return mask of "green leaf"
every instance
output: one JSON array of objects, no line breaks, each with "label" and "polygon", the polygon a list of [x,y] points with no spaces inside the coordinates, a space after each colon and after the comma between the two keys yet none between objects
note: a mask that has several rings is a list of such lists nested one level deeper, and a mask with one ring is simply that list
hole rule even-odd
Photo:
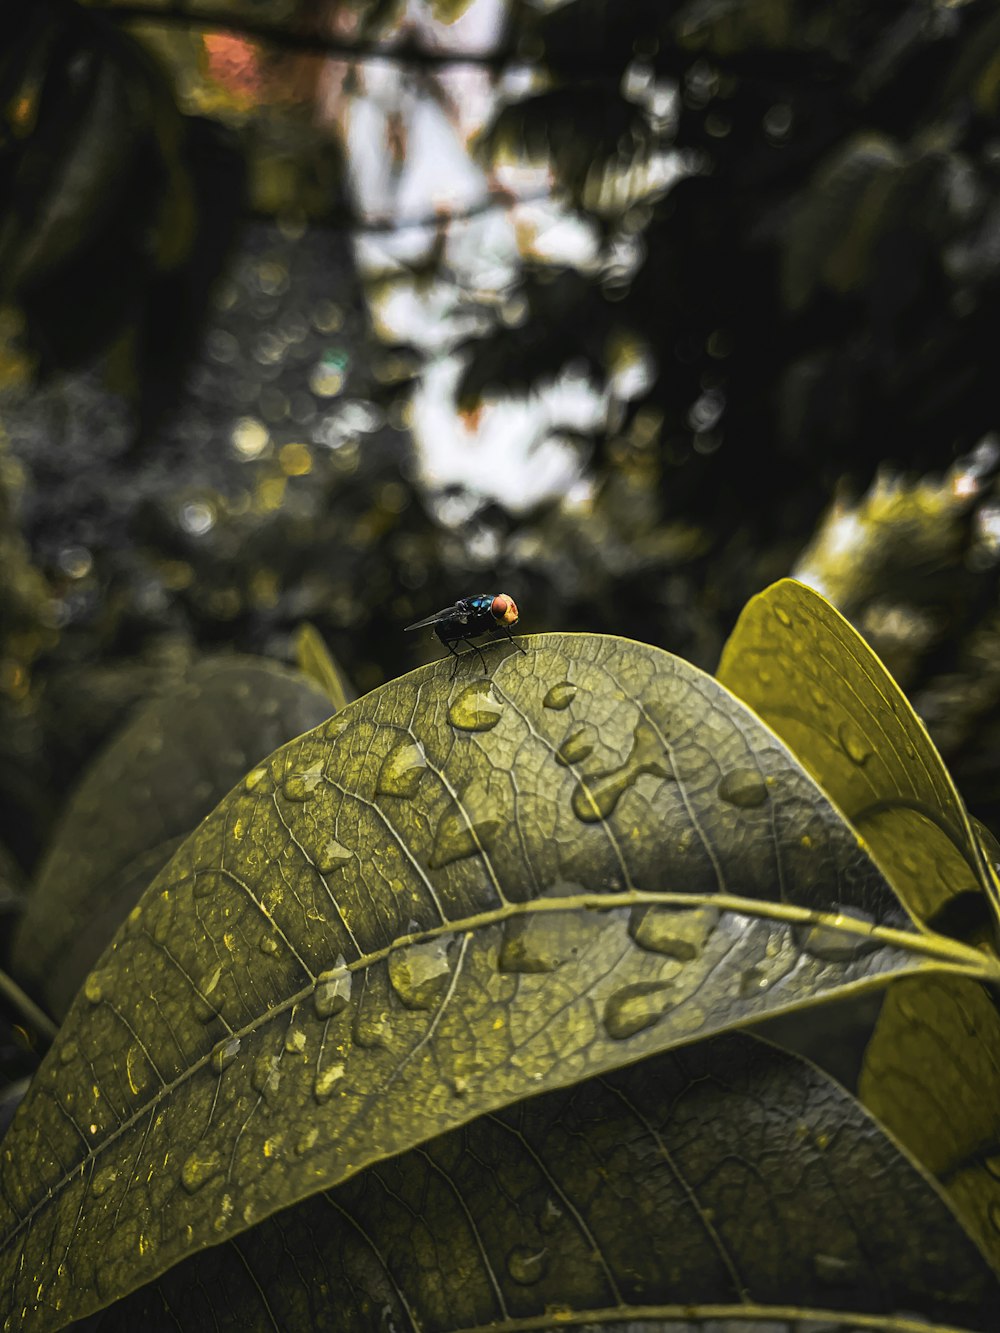
[{"label": "green leaf", "polygon": [[981,985],[961,978],[939,976],[897,982],[887,991],[875,1031],[867,1047],[858,1090],[865,1105],[930,1173],[936,1175],[954,1210],[996,1268],[1000,1271],[1000,1021],[994,997]]},{"label": "green leaf", "polygon": [[43,996],[52,1013],[61,1017],[90,969],[147,886],[187,836],[258,759],[330,714],[330,703],[304,677],[267,660],[233,656],[206,660],[191,669],[182,683],[140,709],[87,771],[55,833],[18,927],[13,946],[14,972]]},{"label": "green leaf", "polygon": [[968,921],[971,927],[995,926],[1000,890],[997,877],[972,830],[966,810],[929,735],[886,668],[862,638],[826,600],[807,586],[783,579],[749,601],[723,651],[717,678],[747,703],[790,748],[859,833],[872,856],[919,925],[949,930]]},{"label": "green leaf", "polygon": [[319,631],[311,623],[303,622],[297,629],[295,637],[295,656],[298,669],[322,689],[336,712],[342,710],[355,696],[344,675],[331,655]]},{"label": "green leaf", "polygon": [[[702,672],[656,649],[598,635],[546,635],[492,648],[493,675],[480,675],[478,661],[427,666],[368,695],[250,772],[161,872],[86,982],[5,1141],[0,1182],[0,1290],[26,1329],[45,1328],[101,1307],[176,1263],[207,1225],[220,1242],[277,1210],[482,1113],[741,1023],[928,967],[995,976],[996,960],[950,940],[916,934],[854,833],[787,750],[747,708]],[[279,1162],[272,1143],[279,1126],[294,1151]],[[221,1172],[228,1189],[206,1189]]]},{"label": "green leaf", "polygon": [[[995,1277],[933,1187],[849,1096],[809,1065],[752,1038],[730,1035],[490,1115],[275,1216],[230,1244],[201,1252],[105,1315],[100,1333],[270,1327],[364,1333],[374,1327],[454,1329],[512,1328],[548,1313],[553,1324],[606,1328],[615,1321],[693,1319],[725,1311],[755,1327],[793,1311],[824,1310],[829,1320],[894,1314],[992,1329],[1000,1293]],[[276,1126],[274,1153],[285,1157],[296,1151]],[[225,1196],[222,1174],[213,1181],[217,1201]]]}]

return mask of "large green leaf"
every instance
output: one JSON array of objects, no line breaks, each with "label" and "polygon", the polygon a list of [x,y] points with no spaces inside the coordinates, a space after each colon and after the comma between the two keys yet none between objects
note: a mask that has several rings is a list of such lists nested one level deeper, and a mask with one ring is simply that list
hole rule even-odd
[{"label": "large green leaf", "polygon": [[[253,770],[172,858],[87,980],[4,1141],[0,1181],[0,1291],[25,1328],[46,1328],[99,1307],[173,1266],[209,1227],[220,1242],[277,1210],[479,1114],[725,1028],[927,967],[994,976],[993,957],[945,938],[915,933],[857,836],[775,735],[710,677],[656,649],[596,635],[529,638],[527,653],[497,644],[488,677],[472,662],[433,664],[371,693]],[[280,1161],[273,1145],[277,1126],[294,1150]],[[224,1193],[205,1187],[222,1174]]]},{"label": "large green leaf", "polygon": [[[812,1067],[750,1037],[717,1038],[480,1119],[277,1215],[228,1244],[202,1251],[106,1313],[100,1333],[272,1328],[364,1333],[376,1328],[458,1330],[542,1327],[654,1327],[730,1313],[744,1331],[812,1310],[854,1328],[854,1314],[875,1322],[904,1309],[911,1317],[992,1330],[1000,1298],[997,1280],[931,1185],[849,1096]],[[294,1156],[296,1146],[276,1123],[273,1150],[279,1159]],[[209,1185],[219,1208],[228,1188],[221,1171]]]},{"label": "large green leaf", "polygon": [[963,927],[997,926],[1000,892],[997,877],[971,827],[965,808],[929,735],[887,670],[863,639],[827,601],[805,585],[786,579],[771,586],[748,603],[723,651],[717,678],[744,701],[785,741],[854,826],[917,923],[956,933]]},{"label": "large green leaf", "polygon": [[305,677],[268,660],[232,656],[206,660],[191,669],[182,683],[140,709],[89,768],[62,818],[19,923],[13,947],[13,966],[19,977],[37,989],[54,1014],[62,1017],[84,978],[144,890],[189,833],[255,762],[328,716],[332,708],[322,692]]}]

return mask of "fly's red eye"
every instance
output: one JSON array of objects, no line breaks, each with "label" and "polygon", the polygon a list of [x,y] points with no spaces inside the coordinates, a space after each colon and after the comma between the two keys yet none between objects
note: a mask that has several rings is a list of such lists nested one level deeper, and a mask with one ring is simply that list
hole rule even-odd
[{"label": "fly's red eye", "polygon": [[518,622],[518,612],[514,600],[506,594],[499,594],[494,597],[491,606],[491,612],[494,618],[501,624],[511,626]]}]

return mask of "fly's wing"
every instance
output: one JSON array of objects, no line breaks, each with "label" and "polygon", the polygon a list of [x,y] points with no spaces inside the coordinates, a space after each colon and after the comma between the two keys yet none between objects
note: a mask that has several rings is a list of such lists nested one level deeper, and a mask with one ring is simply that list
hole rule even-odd
[{"label": "fly's wing", "polygon": [[462,623],[468,622],[469,614],[464,602],[459,602],[451,606],[443,609],[426,618],[405,627],[405,631],[415,630],[435,625],[445,621],[453,620]]}]

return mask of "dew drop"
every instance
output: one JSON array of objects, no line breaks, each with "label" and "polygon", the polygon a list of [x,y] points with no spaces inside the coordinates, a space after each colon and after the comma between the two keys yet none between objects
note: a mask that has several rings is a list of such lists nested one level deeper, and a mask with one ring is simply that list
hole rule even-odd
[{"label": "dew drop", "polygon": [[212,1067],[216,1073],[221,1075],[235,1060],[239,1052],[241,1044],[241,1038],[233,1036],[222,1040],[216,1044],[211,1053],[211,1061]]},{"label": "dew drop", "polygon": [[792,616],[781,607],[775,607],[775,615],[780,624],[787,628],[791,628],[793,623]]},{"label": "dew drop", "polygon": [[578,933],[574,930],[573,913],[556,911],[552,912],[533,912],[509,918],[505,923],[502,942],[498,958],[498,967],[501,972],[515,974],[531,974],[552,972],[578,954]]},{"label": "dew drop", "polygon": [[853,723],[849,721],[843,721],[838,729],[838,739],[842,749],[851,761],[859,766],[865,764],[872,754],[870,746]]},{"label": "dew drop", "polygon": [[319,1140],[319,1131],[317,1127],[313,1126],[305,1130],[295,1144],[295,1152],[299,1155],[304,1155],[313,1149]]},{"label": "dew drop", "polygon": [[117,1165],[108,1165],[96,1173],[91,1184],[91,1193],[96,1197],[101,1197],[113,1186],[118,1177],[119,1171]]},{"label": "dew drop", "polygon": [[720,799],[738,808],[745,809],[759,807],[768,800],[768,791],[765,781],[757,769],[747,767],[736,769],[724,775],[718,784],[717,793]]},{"label": "dew drop", "polygon": [[661,740],[652,726],[643,718],[635,729],[632,750],[626,762],[617,768],[589,776],[576,784],[571,799],[572,812],[584,823],[591,823],[606,819],[611,815],[622,795],[644,774],[654,775],[664,778],[673,777],[672,770],[668,767]]},{"label": "dew drop", "polygon": [[603,1018],[605,1029],[610,1037],[617,1040],[625,1039],[656,1024],[671,1005],[665,995],[672,987],[671,981],[650,981],[625,986],[610,996],[605,1005]]},{"label": "dew drop", "polygon": [[317,760],[307,768],[292,774],[286,778],[282,786],[283,795],[287,800],[295,802],[305,802],[313,798],[317,788],[323,779],[323,769],[324,765],[322,760]]},{"label": "dew drop", "polygon": [[185,1160],[181,1168],[181,1182],[185,1190],[190,1194],[194,1194],[222,1170],[222,1159],[220,1153],[196,1148]]},{"label": "dew drop", "polygon": [[448,707],[448,718],[452,725],[458,729],[473,732],[481,732],[489,730],[497,725],[502,715],[499,703],[492,694],[492,682],[488,680],[477,680],[462,689]]},{"label": "dew drop", "polygon": [[846,918],[868,925],[874,925],[874,919],[868,914],[858,909],[844,907],[828,923],[818,924],[795,925],[792,929],[792,937],[796,945],[804,952],[821,961],[836,963],[848,963],[880,949],[879,941],[837,927],[837,922]]},{"label": "dew drop", "polygon": [[330,837],[314,854],[315,858],[314,863],[318,871],[324,875],[345,867],[352,857],[351,851],[336,839]]},{"label": "dew drop", "polygon": [[821,710],[825,710],[828,706],[829,702],[827,694],[818,687],[813,687],[810,692],[811,699],[815,707]]},{"label": "dew drop", "polygon": [[317,1102],[322,1103],[329,1098],[338,1082],[343,1078],[345,1067],[343,1063],[333,1063],[317,1073],[313,1086],[314,1096]]},{"label": "dew drop", "polygon": [[219,984],[223,971],[223,964],[219,963],[212,971],[205,974],[199,981],[193,1004],[194,1012],[201,1022],[208,1022],[218,1014],[220,1008],[221,995],[218,990]]},{"label": "dew drop", "polygon": [[261,1096],[268,1097],[277,1093],[280,1084],[281,1076],[279,1069],[279,1057],[275,1055],[263,1054],[254,1061],[251,1073],[251,1085]]},{"label": "dew drop", "polygon": [[639,947],[683,961],[690,961],[700,956],[708,939],[719,923],[720,911],[711,907],[684,909],[654,907],[633,908],[628,933]]},{"label": "dew drop", "polygon": [[284,1046],[287,1053],[292,1054],[301,1054],[305,1052],[307,1041],[306,1032],[299,1028],[291,1027],[285,1037]]},{"label": "dew drop", "polygon": [[450,966],[448,958],[448,947],[454,936],[446,935],[425,942],[404,946],[391,952],[388,959],[388,971],[390,983],[403,1004],[409,1009],[424,1010],[435,1007],[447,990],[450,977]]},{"label": "dew drop", "polygon": [[103,1001],[110,989],[109,979],[104,971],[96,971],[89,974],[84,982],[83,991],[85,997],[90,1004],[97,1005]]},{"label": "dew drop", "polygon": [[518,1245],[511,1250],[506,1259],[507,1271],[511,1279],[521,1285],[532,1285],[543,1278],[547,1270],[548,1264],[546,1247],[539,1249],[525,1245]]},{"label": "dew drop", "polygon": [[552,686],[545,695],[543,701],[543,707],[555,710],[564,710],[572,703],[578,688],[569,681],[564,680]]},{"label": "dew drop", "polygon": [[408,739],[395,746],[383,761],[376,784],[376,790],[379,794],[409,798],[415,795],[421,779],[427,770],[427,762],[421,744]]},{"label": "dew drop", "polygon": [[321,1019],[327,1019],[340,1013],[348,1006],[351,995],[353,978],[346,966],[346,958],[341,954],[337,959],[334,968],[324,972],[318,977],[313,995],[313,1002],[316,1015]]},{"label": "dew drop", "polygon": [[59,1060],[62,1065],[66,1065],[76,1058],[79,1052],[77,1044],[74,1040],[70,1039],[63,1043],[59,1048]]},{"label": "dew drop", "polygon": [[326,739],[333,740],[341,736],[352,723],[351,715],[340,712],[335,714],[324,724],[323,733]]},{"label": "dew drop", "polygon": [[483,819],[470,824],[464,813],[456,808],[442,816],[436,832],[434,846],[427,865],[432,869],[438,869],[458,860],[483,853],[491,839],[501,827],[501,821],[493,819]]},{"label": "dew drop", "polygon": [[263,767],[256,767],[247,774],[243,781],[244,788],[247,792],[251,792],[255,790],[267,776],[267,769]]},{"label": "dew drop", "polygon": [[585,726],[576,729],[568,734],[561,743],[555,755],[556,761],[564,767],[581,763],[593,752],[594,746],[591,736],[593,732],[593,728]]},{"label": "dew drop", "polygon": [[740,998],[750,999],[760,995],[769,990],[773,979],[763,970],[757,967],[750,967],[741,976],[739,987]]},{"label": "dew drop", "polygon": [[278,937],[266,931],[261,934],[258,943],[258,949],[264,954],[273,956],[278,954],[280,949]]},{"label": "dew drop", "polygon": [[552,1234],[559,1226],[563,1218],[563,1211],[552,1198],[548,1197],[545,1202],[538,1217],[538,1225],[543,1234]]}]

